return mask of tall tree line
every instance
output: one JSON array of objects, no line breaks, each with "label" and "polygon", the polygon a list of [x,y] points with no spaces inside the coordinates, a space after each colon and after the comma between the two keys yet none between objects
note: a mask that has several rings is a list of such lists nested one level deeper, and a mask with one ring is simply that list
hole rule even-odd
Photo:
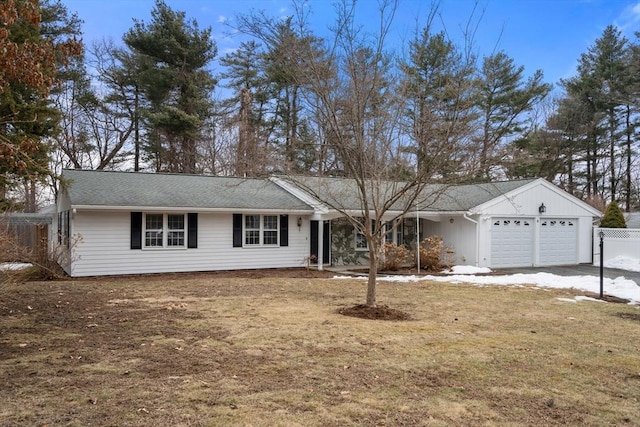
[{"label": "tall tree line", "polygon": [[[249,38],[236,50],[219,58],[211,28],[200,28],[197,21],[157,0],[148,20],[136,20],[120,41],[102,40],[85,47],[85,55],[65,62],[64,73],[56,71],[54,90],[43,94],[45,105],[57,115],[56,127],[35,137],[42,164],[55,176],[63,167],[249,176],[296,174],[353,177],[363,172],[377,176],[375,156],[384,156],[388,178],[420,177],[431,182],[469,182],[542,176],[561,185],[579,197],[593,201],[619,199],[627,210],[639,205],[640,169],[637,159],[637,125],[639,49],[637,40],[628,41],[612,26],[581,56],[576,76],[559,82],[564,94],[552,101],[547,97],[552,88],[539,70],[526,70],[502,50],[481,57],[468,48],[474,40],[459,45],[435,25],[436,7],[402,48],[384,45],[394,13],[385,14],[378,33],[355,38],[358,28],[353,27],[354,1],[337,3],[334,37],[317,37],[306,22],[308,9],[294,7],[293,16],[284,20],[258,12],[237,16],[237,30]],[[9,4],[32,4],[53,22],[70,22],[59,27],[58,40],[79,35],[78,19],[64,10],[49,7],[60,2],[16,0],[2,5],[7,11]],[[369,171],[354,170],[349,159],[357,152],[371,158],[359,166]],[[388,132],[383,148],[373,136]],[[16,186],[3,185],[6,201]],[[15,87],[2,88],[5,99]],[[395,1],[380,2],[393,10]],[[13,167],[6,159],[0,168]]]}]

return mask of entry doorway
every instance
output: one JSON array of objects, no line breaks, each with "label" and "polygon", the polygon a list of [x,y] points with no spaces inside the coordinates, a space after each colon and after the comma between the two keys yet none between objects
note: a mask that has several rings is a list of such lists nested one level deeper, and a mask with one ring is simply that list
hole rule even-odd
[{"label": "entry doorway", "polygon": [[[330,234],[330,221],[322,221],[323,225],[323,233],[322,252],[323,264],[326,265],[331,264],[330,259],[330,241],[331,243]],[[310,249],[310,255],[316,259],[318,255],[318,247],[319,227],[320,221],[315,220],[311,220]]]}]

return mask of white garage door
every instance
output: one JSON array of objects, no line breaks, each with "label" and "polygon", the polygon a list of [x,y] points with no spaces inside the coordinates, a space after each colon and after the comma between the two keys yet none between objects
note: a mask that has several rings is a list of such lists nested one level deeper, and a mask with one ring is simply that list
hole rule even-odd
[{"label": "white garage door", "polygon": [[534,223],[532,218],[495,218],[492,220],[491,237],[491,267],[497,267],[520,266],[529,266],[533,265],[534,254],[533,249]]},{"label": "white garage door", "polygon": [[573,264],[577,264],[577,227],[578,221],[575,219],[540,219],[540,240],[539,255],[540,265],[552,265]]}]

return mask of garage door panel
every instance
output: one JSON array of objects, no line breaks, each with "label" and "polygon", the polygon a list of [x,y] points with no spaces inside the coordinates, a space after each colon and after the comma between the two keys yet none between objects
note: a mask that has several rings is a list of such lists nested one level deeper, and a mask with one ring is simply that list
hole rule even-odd
[{"label": "garage door panel", "polygon": [[491,239],[491,266],[496,267],[521,266],[529,266],[533,264],[533,238],[534,234],[533,219],[527,218],[500,218],[492,220]]},{"label": "garage door panel", "polygon": [[540,229],[539,233],[540,237],[539,252],[540,265],[552,265],[573,264],[577,263],[577,249],[578,223],[577,219],[544,218],[540,220]]}]

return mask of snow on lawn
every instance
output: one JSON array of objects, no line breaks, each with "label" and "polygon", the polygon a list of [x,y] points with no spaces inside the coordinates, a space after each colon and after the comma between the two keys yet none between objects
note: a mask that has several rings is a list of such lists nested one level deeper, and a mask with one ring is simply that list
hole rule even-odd
[{"label": "snow on lawn", "polygon": [[[380,280],[396,282],[415,282],[423,280],[454,283],[468,283],[478,285],[501,285],[505,286],[514,285],[531,285],[543,288],[570,288],[599,294],[600,280],[598,276],[560,276],[542,272],[533,274],[491,275],[476,276],[472,275],[454,274],[443,276],[434,276],[430,275],[420,276],[411,275],[407,276],[379,276]],[[634,304],[640,304],[640,286],[633,281],[621,276],[615,279],[603,278],[604,294],[630,300]],[[337,276],[334,278],[349,278],[344,276]]]},{"label": "snow on lawn", "polygon": [[609,268],[621,269],[629,271],[640,272],[640,259],[637,259],[625,256],[619,256],[608,260],[604,262],[604,267]]},{"label": "snow on lawn", "polygon": [[464,265],[458,265],[454,266],[449,270],[444,271],[443,273],[448,274],[461,274],[468,275],[486,273],[490,273],[493,271],[486,267],[479,267]]},{"label": "snow on lawn", "polygon": [[15,270],[19,270],[31,267],[32,265],[33,264],[25,263],[0,263],[0,271]]}]

